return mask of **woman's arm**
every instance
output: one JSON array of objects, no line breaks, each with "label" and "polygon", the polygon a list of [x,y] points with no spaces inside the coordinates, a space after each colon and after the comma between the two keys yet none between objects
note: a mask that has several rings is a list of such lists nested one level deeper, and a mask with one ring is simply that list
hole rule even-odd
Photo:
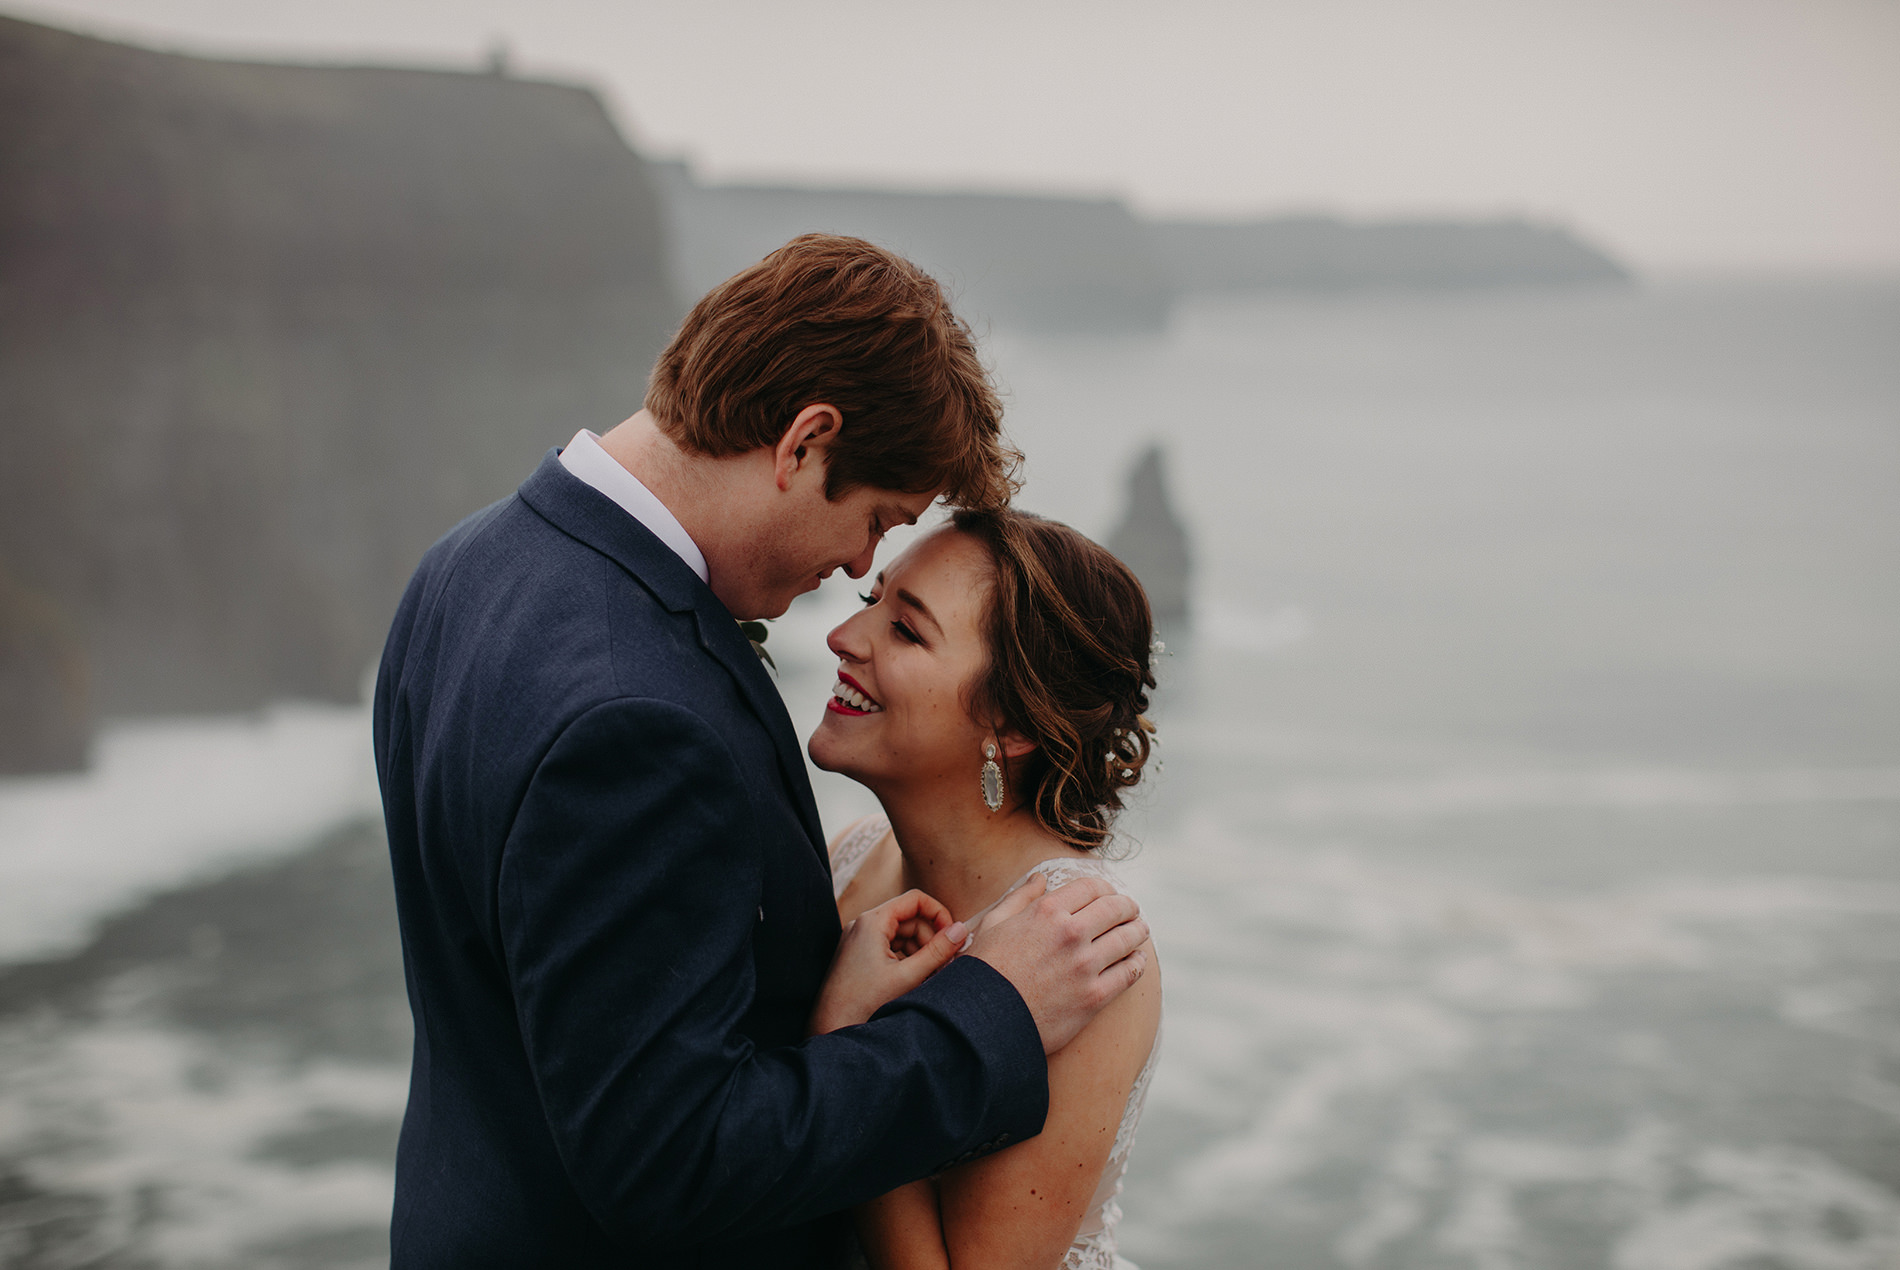
[{"label": "woman's arm", "polygon": [[868,1264],[876,1270],[951,1270],[950,1255],[946,1246],[940,1214],[938,1183],[928,1179],[906,1185],[857,1207],[854,1212],[859,1238]]},{"label": "woman's arm", "polygon": [[1130,1092],[1150,1052],[1159,1023],[1160,984],[1153,946],[1145,945],[1151,970],[1049,1061],[1050,1111],[1041,1135],[943,1174],[938,1180],[906,1186],[854,1210],[868,1263],[877,1270],[1050,1270],[1060,1264],[1087,1212],[1113,1145]]}]

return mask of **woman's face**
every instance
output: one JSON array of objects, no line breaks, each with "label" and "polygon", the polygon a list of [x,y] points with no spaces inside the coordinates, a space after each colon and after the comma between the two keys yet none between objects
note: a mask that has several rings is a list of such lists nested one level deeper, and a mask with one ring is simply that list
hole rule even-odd
[{"label": "woman's face", "polygon": [[874,579],[865,608],[831,632],[827,645],[840,658],[839,675],[823,719],[807,746],[816,766],[851,776],[875,790],[962,779],[974,792],[990,728],[969,717],[966,691],[989,661],[979,627],[991,583],[987,551],[971,538],[947,525],[920,539]]}]

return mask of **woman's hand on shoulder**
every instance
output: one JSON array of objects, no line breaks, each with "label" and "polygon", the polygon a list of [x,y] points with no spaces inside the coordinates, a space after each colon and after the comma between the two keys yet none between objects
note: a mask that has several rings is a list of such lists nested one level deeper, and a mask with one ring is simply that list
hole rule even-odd
[{"label": "woman's hand on shoulder", "polygon": [[923,891],[911,890],[868,910],[847,924],[809,1023],[808,1032],[815,1035],[866,1022],[882,1005],[918,987],[957,955],[968,933],[964,923],[953,921],[949,909]]}]

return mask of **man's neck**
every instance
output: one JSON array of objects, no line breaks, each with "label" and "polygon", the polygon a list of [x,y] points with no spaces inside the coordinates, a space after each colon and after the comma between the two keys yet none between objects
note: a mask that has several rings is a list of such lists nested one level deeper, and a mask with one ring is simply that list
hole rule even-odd
[{"label": "man's neck", "polygon": [[711,588],[722,596],[720,581],[736,550],[745,551],[756,534],[754,501],[740,495],[745,486],[743,465],[761,461],[756,454],[716,458],[684,451],[660,426],[644,408],[599,438],[603,450],[644,485],[674,516],[706,560]]},{"label": "man's neck", "polygon": [[697,463],[660,429],[644,408],[600,437],[601,448],[645,486],[679,521],[703,552],[707,546],[700,523],[705,517],[700,507],[706,499],[708,482],[696,471]]}]

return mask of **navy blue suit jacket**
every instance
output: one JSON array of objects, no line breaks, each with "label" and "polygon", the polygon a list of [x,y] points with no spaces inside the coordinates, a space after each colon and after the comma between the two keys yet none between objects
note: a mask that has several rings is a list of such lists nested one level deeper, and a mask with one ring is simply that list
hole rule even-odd
[{"label": "navy blue suit jacket", "polygon": [[391,1248],[395,1267],[824,1266],[837,1257],[848,1205],[1040,1130],[1047,1105],[1046,1066],[1033,1021],[1016,990],[984,962],[963,958],[862,1026],[807,1040],[803,1028],[840,936],[820,825],[796,736],[776,691],[727,609],[673,552],[611,501],[567,472],[552,451],[517,494],[467,519],[427,553],[402,599],[382,660],[375,699],[375,741],[416,1034],[410,1095],[399,1146]]}]

